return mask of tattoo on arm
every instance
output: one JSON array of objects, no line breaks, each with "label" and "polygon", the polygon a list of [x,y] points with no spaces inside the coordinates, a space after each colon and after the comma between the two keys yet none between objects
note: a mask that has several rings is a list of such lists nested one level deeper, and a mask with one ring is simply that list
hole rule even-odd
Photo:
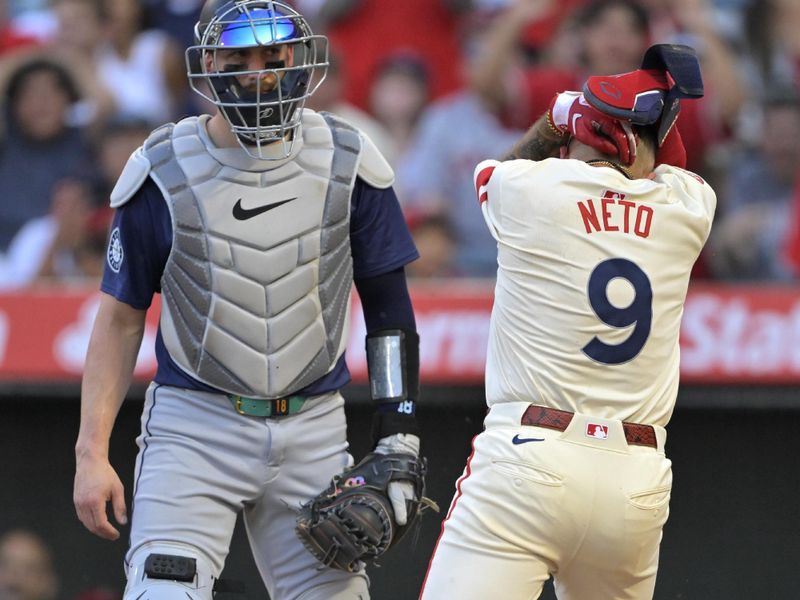
[{"label": "tattoo on arm", "polygon": [[536,161],[555,156],[555,152],[561,145],[560,141],[547,140],[537,137],[530,139],[524,139],[519,142],[503,160],[524,159],[532,160]]},{"label": "tattoo on arm", "polygon": [[502,160],[524,159],[537,161],[552,157],[558,156],[558,150],[565,140],[561,137],[557,137],[549,131],[543,117],[535,122],[517,144],[504,156]]}]

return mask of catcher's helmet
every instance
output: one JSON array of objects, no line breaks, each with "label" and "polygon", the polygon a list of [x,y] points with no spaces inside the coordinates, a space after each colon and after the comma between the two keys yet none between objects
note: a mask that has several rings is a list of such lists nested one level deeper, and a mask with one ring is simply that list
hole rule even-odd
[{"label": "catcher's helmet", "polygon": [[[263,159],[283,158],[289,155],[300,125],[301,113],[306,100],[324,80],[328,64],[327,37],[313,34],[305,18],[292,8],[283,3],[269,0],[207,0],[195,29],[195,44],[186,50],[186,60],[190,85],[193,90],[217,106],[244,148],[252,156]],[[262,68],[253,71],[234,54],[236,50],[276,46],[289,48],[284,60],[265,63]],[[278,141],[283,143],[283,152],[277,155],[272,151],[265,153],[265,146]],[[243,83],[244,79],[255,80],[251,87]]]}]

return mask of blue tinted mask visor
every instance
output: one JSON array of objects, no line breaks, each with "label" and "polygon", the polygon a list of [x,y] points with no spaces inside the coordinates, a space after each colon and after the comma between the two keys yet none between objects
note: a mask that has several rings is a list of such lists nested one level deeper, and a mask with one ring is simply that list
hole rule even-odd
[{"label": "blue tinted mask visor", "polygon": [[245,47],[280,43],[295,38],[296,29],[292,20],[271,10],[265,9],[254,9],[240,15],[234,20],[225,25],[219,39],[219,45],[223,47]]}]

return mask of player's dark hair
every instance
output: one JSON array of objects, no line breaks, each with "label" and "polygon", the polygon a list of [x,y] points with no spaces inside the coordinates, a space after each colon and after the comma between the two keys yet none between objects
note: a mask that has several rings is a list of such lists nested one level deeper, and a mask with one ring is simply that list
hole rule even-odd
[{"label": "player's dark hair", "polygon": [[639,138],[642,141],[653,151],[654,156],[658,148],[658,134],[657,127],[654,125],[640,126],[642,125],[633,125],[632,127],[634,132]]},{"label": "player's dark hair", "polygon": [[633,0],[594,0],[588,4],[578,13],[577,20],[578,24],[583,27],[590,27],[599,21],[608,10],[619,7],[628,11],[633,18],[636,29],[639,33],[645,34],[649,32],[649,16],[647,10],[637,2]]}]

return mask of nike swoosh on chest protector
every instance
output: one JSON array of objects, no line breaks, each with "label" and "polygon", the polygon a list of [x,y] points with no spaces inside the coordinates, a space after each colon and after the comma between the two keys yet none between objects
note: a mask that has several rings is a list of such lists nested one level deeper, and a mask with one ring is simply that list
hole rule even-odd
[{"label": "nike swoosh on chest protector", "polygon": [[247,220],[287,203],[297,199],[298,198],[294,197],[271,204],[249,209],[242,207],[241,202],[241,198],[237,200],[237,201],[233,208],[232,215],[238,220]]}]

